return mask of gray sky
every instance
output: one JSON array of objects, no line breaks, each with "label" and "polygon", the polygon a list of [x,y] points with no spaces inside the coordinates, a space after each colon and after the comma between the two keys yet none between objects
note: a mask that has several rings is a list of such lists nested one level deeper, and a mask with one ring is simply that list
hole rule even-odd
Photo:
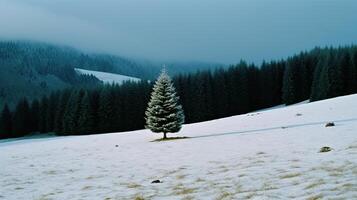
[{"label": "gray sky", "polygon": [[235,63],[242,59],[250,61],[259,62],[263,60],[279,59],[315,46],[357,44],[357,0],[351,0],[0,0],[0,38],[9,39],[31,39],[68,45],[92,51],[106,52],[131,57],[135,57],[159,60],[185,60],[208,61],[227,63]]}]

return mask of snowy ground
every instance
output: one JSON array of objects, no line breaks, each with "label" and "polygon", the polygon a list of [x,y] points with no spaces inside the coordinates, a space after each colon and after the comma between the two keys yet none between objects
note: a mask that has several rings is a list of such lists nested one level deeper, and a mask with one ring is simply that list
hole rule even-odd
[{"label": "snowy ground", "polygon": [[[184,199],[346,199],[357,199],[357,95],[350,95],[329,100],[258,112],[195,124],[186,125],[179,135],[192,137],[188,139],[160,142],[149,142],[162,136],[145,130],[123,133],[87,136],[47,138],[0,143],[0,199],[36,199],[40,200],[51,199],[99,199],[103,200],[116,199]],[[331,146],[334,151],[323,153],[317,152],[323,146]],[[337,126],[325,128],[325,122],[334,121]],[[154,179],[160,179],[164,183],[150,184]]]},{"label": "snowy ground", "polygon": [[125,81],[140,81],[140,79],[138,78],[127,76],[122,75],[118,74],[104,72],[89,70],[82,69],[78,68],[75,68],[75,71],[80,74],[92,75],[99,79],[99,80],[109,84],[115,83],[120,84],[124,82]]}]

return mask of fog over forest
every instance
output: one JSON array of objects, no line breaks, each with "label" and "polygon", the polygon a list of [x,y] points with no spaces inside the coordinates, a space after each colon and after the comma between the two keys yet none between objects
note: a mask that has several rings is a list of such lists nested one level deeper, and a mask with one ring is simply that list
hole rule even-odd
[{"label": "fog over forest", "polygon": [[192,60],[227,63],[235,63],[242,59],[255,62],[261,62],[262,60],[279,59],[300,51],[318,46],[351,44],[356,39],[357,31],[355,24],[357,17],[357,2],[352,0],[330,0],[322,1],[300,0],[266,0],[262,1],[254,0],[174,0],[170,1],[164,0],[106,0],[102,1],[85,0],[0,0],[0,39],[29,39],[69,45],[86,50],[116,54],[130,57],[143,58],[154,60]]}]

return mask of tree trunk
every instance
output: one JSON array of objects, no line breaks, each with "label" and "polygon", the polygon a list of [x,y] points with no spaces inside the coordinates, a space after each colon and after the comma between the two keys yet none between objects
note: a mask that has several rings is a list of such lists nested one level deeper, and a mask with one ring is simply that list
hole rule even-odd
[{"label": "tree trunk", "polygon": [[166,132],[162,133],[164,134],[163,137],[163,139],[167,139],[166,133],[167,134]]}]

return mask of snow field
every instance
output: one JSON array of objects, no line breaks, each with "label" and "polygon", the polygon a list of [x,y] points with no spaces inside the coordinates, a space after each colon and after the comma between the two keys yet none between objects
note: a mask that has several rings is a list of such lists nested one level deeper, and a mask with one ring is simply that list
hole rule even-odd
[{"label": "snow field", "polygon": [[[164,199],[314,199],[357,199],[357,95],[350,95],[323,101],[252,113],[199,123],[185,125],[180,133],[170,136],[187,136],[192,138],[160,142],[151,142],[162,136],[146,130],[98,135],[62,137],[26,140],[0,143],[0,199],[34,199],[38,200],[51,199]],[[324,146],[329,146],[333,148],[332,152],[319,153],[319,149]],[[325,128],[325,124],[331,121],[337,126]],[[150,181],[160,179],[163,183],[154,184]]]},{"label": "snow field", "polygon": [[92,75],[99,79],[101,81],[105,83],[112,84],[112,83],[121,84],[125,81],[140,81],[140,79],[138,78],[122,75],[118,74],[103,72],[98,71],[88,70],[77,68],[75,68],[75,71],[80,74]]}]

